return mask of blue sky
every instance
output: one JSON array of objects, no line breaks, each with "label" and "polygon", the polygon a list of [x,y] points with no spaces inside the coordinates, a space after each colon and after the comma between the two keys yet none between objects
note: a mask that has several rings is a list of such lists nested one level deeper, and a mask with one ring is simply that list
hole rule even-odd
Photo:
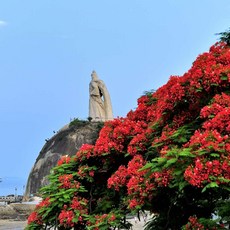
[{"label": "blue sky", "polygon": [[51,137],[53,133],[69,122],[71,118],[87,119],[88,115],[88,87],[92,70],[96,70],[99,76],[105,83],[110,93],[115,117],[126,115],[129,110],[135,109],[137,99],[145,90],[156,89],[166,83],[171,75],[181,75],[191,67],[192,63],[199,54],[208,50],[210,46],[216,42],[219,37],[214,34],[227,30],[230,25],[230,0],[164,0],[160,1],[146,0],[78,0],[41,0],[37,1],[25,0],[0,0],[0,124],[1,128],[0,137],[0,177],[3,181],[0,185],[0,195],[16,192],[21,193],[31,169],[40,151],[45,143],[45,139]]}]

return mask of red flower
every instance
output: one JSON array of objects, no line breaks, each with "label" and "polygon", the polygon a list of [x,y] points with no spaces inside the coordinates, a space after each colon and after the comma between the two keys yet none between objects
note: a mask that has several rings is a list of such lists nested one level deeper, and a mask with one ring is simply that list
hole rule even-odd
[{"label": "red flower", "polygon": [[47,207],[50,205],[50,198],[48,197],[46,198],[40,202],[40,203],[36,205],[36,208]]},{"label": "red flower", "polygon": [[42,217],[40,216],[39,215],[35,210],[34,212],[32,212],[28,218],[28,224],[35,223],[39,225],[42,225]]},{"label": "red flower", "polygon": [[116,172],[108,179],[108,188],[112,188],[112,186],[115,190],[119,191],[120,187],[124,186],[127,182],[127,170],[125,166],[120,166]]},{"label": "red flower", "polygon": [[64,188],[69,189],[67,188],[71,188],[71,184],[72,186],[71,182],[73,178],[73,175],[71,174],[63,174],[65,175],[60,175],[59,178],[59,182],[61,183],[61,187]]},{"label": "red flower", "polygon": [[111,214],[111,216],[109,218],[109,222],[111,222],[115,220],[116,220],[116,218],[115,214]]},{"label": "red flower", "polygon": [[74,216],[75,216],[73,211],[71,210],[67,211],[69,210],[62,210],[58,217],[59,219],[60,225],[64,226],[65,228],[69,228],[74,226],[73,220]]},{"label": "red flower", "polygon": [[201,224],[199,222],[197,218],[198,217],[192,216],[190,217],[189,218],[189,222],[186,224],[185,229],[188,230],[205,230],[205,227]]},{"label": "red flower", "polygon": [[59,161],[58,161],[57,165],[59,166],[63,164],[68,164],[69,163],[71,158],[67,155],[64,156],[63,155]]},{"label": "red flower", "polygon": [[87,206],[88,202],[85,198],[75,197],[74,197],[71,204],[71,208],[74,210],[78,210],[82,216],[82,214],[87,214],[88,212]]},{"label": "red flower", "polygon": [[227,184],[227,182],[222,180],[223,178],[229,180],[230,178],[230,166],[227,162],[226,160],[222,162],[218,160],[213,160],[211,161],[204,158],[196,158],[195,163],[195,165],[191,165],[186,168],[184,175],[185,179],[193,186],[202,187],[208,183],[212,182],[216,182],[218,184]]},{"label": "red flower", "polygon": [[83,144],[80,149],[76,154],[76,160],[80,161],[80,162],[85,159],[88,159],[93,156],[93,154],[94,146],[89,144]]}]

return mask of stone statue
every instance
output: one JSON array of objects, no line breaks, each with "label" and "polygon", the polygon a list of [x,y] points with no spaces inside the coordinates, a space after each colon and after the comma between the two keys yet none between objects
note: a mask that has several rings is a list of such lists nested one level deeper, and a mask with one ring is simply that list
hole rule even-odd
[{"label": "stone statue", "polygon": [[91,117],[93,121],[104,121],[113,119],[112,107],[109,93],[103,81],[99,79],[95,71],[93,71],[91,75],[92,79],[89,85],[89,92],[90,96],[89,103],[89,117]]}]

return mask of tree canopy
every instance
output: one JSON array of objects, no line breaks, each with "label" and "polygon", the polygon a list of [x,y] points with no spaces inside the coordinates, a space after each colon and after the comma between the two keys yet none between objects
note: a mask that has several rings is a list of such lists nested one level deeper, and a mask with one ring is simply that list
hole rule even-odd
[{"label": "tree canopy", "polygon": [[220,35],[220,41],[225,42],[229,47],[230,45],[230,27],[229,30],[224,32],[219,33],[218,35]]}]

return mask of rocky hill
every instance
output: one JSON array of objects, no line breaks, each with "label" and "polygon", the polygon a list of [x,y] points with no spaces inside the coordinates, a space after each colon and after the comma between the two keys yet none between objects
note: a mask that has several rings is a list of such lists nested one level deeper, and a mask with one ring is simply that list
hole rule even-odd
[{"label": "rocky hill", "polygon": [[66,155],[73,156],[84,143],[90,144],[94,144],[98,136],[99,132],[102,127],[103,123],[99,122],[95,122],[83,121],[76,119],[75,120],[58,131],[53,137],[46,141],[46,143],[40,152],[32,169],[28,178],[27,183],[25,194],[25,199],[29,197],[32,193],[34,195],[38,193],[40,188],[48,183],[47,175],[49,175],[50,171],[57,163],[61,156]]}]

